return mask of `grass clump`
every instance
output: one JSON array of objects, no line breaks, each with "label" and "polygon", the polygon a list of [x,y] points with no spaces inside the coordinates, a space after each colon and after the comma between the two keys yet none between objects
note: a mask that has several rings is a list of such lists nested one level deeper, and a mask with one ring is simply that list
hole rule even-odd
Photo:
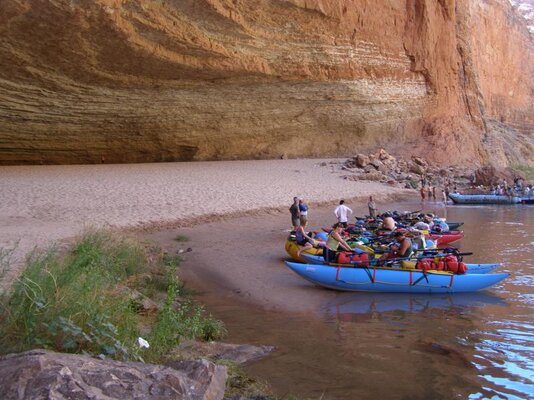
[{"label": "grass clump", "polygon": [[204,308],[187,299],[177,300],[181,292],[181,287],[176,277],[176,270],[178,265],[179,259],[173,258],[172,259],[166,258],[165,262],[168,267],[167,277],[168,281],[167,296],[162,308],[159,313],[149,337],[149,341],[151,345],[150,351],[147,355],[148,360],[152,361],[164,359],[167,354],[175,347],[181,337],[188,338],[194,338],[208,341],[219,339],[225,335],[226,331],[222,322],[214,319],[210,316],[206,317]]},{"label": "grass clump", "polygon": [[177,234],[174,240],[180,242],[186,242],[190,240],[191,239],[187,236],[182,234]]},{"label": "grass clump", "polygon": [[0,325],[0,334],[3,338],[2,352],[16,352],[38,347],[73,353],[84,351],[93,354],[105,354],[124,359],[136,358],[127,344],[134,341],[137,336],[136,316],[127,298],[114,291],[115,284],[135,273],[142,262],[142,250],[127,241],[119,241],[108,234],[98,233],[85,234],[65,258],[61,258],[55,248],[43,253],[34,253],[28,260],[25,270],[15,283],[10,296],[1,300],[4,310]]},{"label": "grass clump", "polygon": [[253,398],[274,400],[277,398],[271,394],[271,389],[267,383],[258,380],[248,375],[245,371],[242,366],[235,362],[227,360],[217,360],[216,363],[227,366],[228,378],[226,382],[225,394],[225,398],[246,398],[255,399]]},{"label": "grass clump", "polygon": [[[66,256],[62,256],[53,248],[43,253],[36,253],[29,257],[24,271],[9,293],[4,293],[0,298],[0,353],[24,351],[34,348],[44,348],[62,352],[100,354],[123,360],[142,360],[146,358],[156,363],[184,337],[210,340],[221,336],[225,332],[222,323],[206,316],[203,308],[186,299],[177,304],[180,286],[176,274],[179,258],[165,258],[161,251],[155,256],[147,257],[147,249],[135,242],[102,231],[85,233],[75,244]],[[155,322],[148,332],[150,347],[141,349],[138,343],[141,325],[146,325],[146,317],[139,314],[130,294],[135,289],[142,293],[145,281],[147,286],[156,285],[145,292],[155,293],[157,288],[166,290],[166,299],[155,317],[151,317]],[[153,280],[150,276],[163,277]],[[149,279],[138,278],[149,275]]]}]

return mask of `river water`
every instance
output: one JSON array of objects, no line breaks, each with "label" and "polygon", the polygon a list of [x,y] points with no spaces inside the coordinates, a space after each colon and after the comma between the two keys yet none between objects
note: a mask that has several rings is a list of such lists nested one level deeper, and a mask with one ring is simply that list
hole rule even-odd
[{"label": "river water", "polygon": [[[519,399],[534,398],[534,206],[444,206],[432,204],[424,208],[452,221],[464,221],[465,238],[455,245],[466,251],[472,251],[476,255],[466,258],[466,262],[503,262],[500,271],[510,272],[511,276],[488,290],[467,294],[433,295],[343,293],[328,291],[325,302],[319,306],[313,316],[270,312],[239,304],[216,302],[206,304],[214,316],[223,320],[229,331],[228,342],[275,345],[276,350],[271,356],[246,368],[249,373],[269,382],[278,396],[294,395],[304,399],[438,399]],[[411,210],[419,208],[419,203],[392,204],[390,209]]]}]

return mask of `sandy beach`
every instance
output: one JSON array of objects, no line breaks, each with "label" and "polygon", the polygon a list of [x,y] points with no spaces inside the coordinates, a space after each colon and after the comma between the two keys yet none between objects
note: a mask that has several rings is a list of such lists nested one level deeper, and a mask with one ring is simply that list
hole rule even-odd
[{"label": "sandy beach", "polygon": [[[349,173],[340,169],[344,159],[293,159],[289,160],[270,160],[112,165],[36,166],[0,167],[0,248],[13,249],[10,265],[2,281],[4,288],[15,278],[26,255],[35,247],[41,248],[72,238],[88,227],[150,231],[162,231],[167,228],[190,226],[247,215],[251,216],[268,212],[286,215],[293,196],[303,196],[311,206],[337,201],[341,198],[351,199],[373,195],[379,201],[415,192],[373,182],[358,182],[342,179]],[[278,230],[288,229],[289,222],[288,216]],[[255,243],[249,238],[243,237],[239,240]],[[246,224],[252,224],[253,220],[247,219]],[[241,265],[245,272],[248,266]],[[276,245],[282,248],[283,242]]]}]

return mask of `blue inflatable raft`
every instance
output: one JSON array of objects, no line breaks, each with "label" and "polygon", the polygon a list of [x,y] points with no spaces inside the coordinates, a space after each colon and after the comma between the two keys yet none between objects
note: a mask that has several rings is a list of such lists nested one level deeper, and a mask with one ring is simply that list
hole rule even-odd
[{"label": "blue inflatable raft", "polygon": [[473,195],[454,193],[450,193],[449,198],[456,204],[516,204],[521,203],[522,199],[523,198],[515,196],[497,195]]},{"label": "blue inflatable raft", "polygon": [[472,292],[492,286],[510,275],[506,273],[488,274],[471,274],[457,275],[449,272],[431,271],[424,273],[422,271],[390,268],[368,267],[338,267],[286,262],[288,267],[303,278],[315,284],[331,289],[343,291],[395,292],[412,293],[441,293]]},{"label": "blue inflatable raft", "polygon": [[[495,270],[502,265],[499,263],[493,263],[481,264],[467,263],[466,265],[468,274],[484,274],[489,273]],[[301,253],[302,258],[307,262],[311,264],[322,265],[326,264],[322,255],[320,256],[305,253]],[[336,267],[335,263],[332,267]]]}]

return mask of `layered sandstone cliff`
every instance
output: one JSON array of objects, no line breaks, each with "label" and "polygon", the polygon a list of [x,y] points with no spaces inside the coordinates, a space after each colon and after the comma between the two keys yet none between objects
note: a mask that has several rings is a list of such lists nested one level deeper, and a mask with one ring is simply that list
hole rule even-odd
[{"label": "layered sandstone cliff", "polygon": [[534,163],[534,135],[534,45],[527,23],[507,0],[22,0],[3,0],[0,4],[0,163],[93,163],[319,156],[340,156],[379,146],[398,153],[422,153],[441,162]]}]

